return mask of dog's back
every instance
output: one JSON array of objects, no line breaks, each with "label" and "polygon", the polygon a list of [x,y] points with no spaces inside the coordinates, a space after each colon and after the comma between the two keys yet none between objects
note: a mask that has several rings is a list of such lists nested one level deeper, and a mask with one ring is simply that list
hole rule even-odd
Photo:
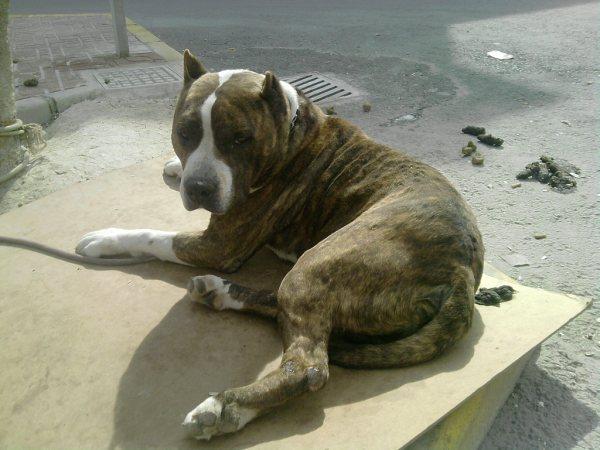
[{"label": "dog's back", "polygon": [[[401,241],[420,253],[420,257],[428,260],[428,273],[437,266],[446,267],[444,253],[461,260],[473,269],[476,289],[481,278],[483,263],[483,244],[473,213],[459,193],[439,171],[403,153],[371,140],[357,127],[342,119],[328,117],[318,139],[308,144],[297,159],[306,158],[310,163],[300,163],[302,174],[310,173],[313,165],[315,175],[309,182],[286,171],[280,180],[282,190],[298,192],[287,206],[294,209],[294,214],[287,214],[285,227],[275,235],[270,245],[287,253],[299,255],[371,209],[370,215],[382,210],[380,227],[388,229],[387,238]],[[298,170],[292,166],[290,171]]]}]

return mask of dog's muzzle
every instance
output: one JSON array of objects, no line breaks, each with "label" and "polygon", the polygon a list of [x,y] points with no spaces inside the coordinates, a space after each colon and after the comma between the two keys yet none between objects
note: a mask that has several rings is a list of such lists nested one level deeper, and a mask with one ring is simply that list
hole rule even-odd
[{"label": "dog's muzzle", "polygon": [[213,213],[219,214],[224,212],[221,202],[218,180],[211,178],[195,176],[184,177],[181,182],[181,190],[184,206],[187,210],[191,211],[199,208],[203,208]]}]

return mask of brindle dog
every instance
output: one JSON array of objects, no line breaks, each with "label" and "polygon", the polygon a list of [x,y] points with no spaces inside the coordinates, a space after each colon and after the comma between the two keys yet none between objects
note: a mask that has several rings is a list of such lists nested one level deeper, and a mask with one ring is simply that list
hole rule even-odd
[{"label": "brindle dog", "polygon": [[254,418],[304,392],[320,390],[329,378],[329,363],[355,368],[382,368],[406,366],[430,360],[460,339],[471,326],[475,292],[481,280],[484,248],[474,215],[456,190],[436,169],[369,139],[359,128],[339,118],[326,116],[302,94],[268,72],[264,76],[250,71],[207,72],[199,61],[186,50],[184,57],[185,82],[177,104],[173,125],[172,142],[182,166],[181,195],[187,209],[203,207],[213,212],[208,229],[194,233],[172,233],[149,230],[102,230],[85,236],[77,248],[80,254],[105,257],[116,253],[149,254],[167,260],[229,272],[235,271],[258,250],[268,244],[279,256],[300,256],[275,292],[257,292],[211,275],[194,277],[189,284],[190,297],[214,309],[235,309],[276,319],[281,329],[284,351],[280,367],[250,385],[214,394],[189,413],[184,424],[198,440],[238,430]]}]

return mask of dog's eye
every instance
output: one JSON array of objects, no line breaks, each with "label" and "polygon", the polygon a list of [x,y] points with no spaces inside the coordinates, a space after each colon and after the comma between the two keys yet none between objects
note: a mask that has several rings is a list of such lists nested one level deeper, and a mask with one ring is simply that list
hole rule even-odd
[{"label": "dog's eye", "polygon": [[177,132],[178,136],[183,140],[189,140],[190,135],[189,134],[188,130],[187,130],[183,128],[179,128]]},{"label": "dog's eye", "polygon": [[240,145],[248,143],[253,139],[252,135],[248,133],[239,133],[234,136],[234,142],[236,145]]}]

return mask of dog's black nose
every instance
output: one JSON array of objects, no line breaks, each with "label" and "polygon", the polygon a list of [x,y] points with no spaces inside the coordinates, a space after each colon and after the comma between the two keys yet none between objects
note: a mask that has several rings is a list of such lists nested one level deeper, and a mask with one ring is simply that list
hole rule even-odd
[{"label": "dog's black nose", "polygon": [[198,205],[204,205],[208,202],[212,201],[217,190],[217,183],[209,179],[202,179],[193,177],[184,181],[184,188],[189,198]]}]

